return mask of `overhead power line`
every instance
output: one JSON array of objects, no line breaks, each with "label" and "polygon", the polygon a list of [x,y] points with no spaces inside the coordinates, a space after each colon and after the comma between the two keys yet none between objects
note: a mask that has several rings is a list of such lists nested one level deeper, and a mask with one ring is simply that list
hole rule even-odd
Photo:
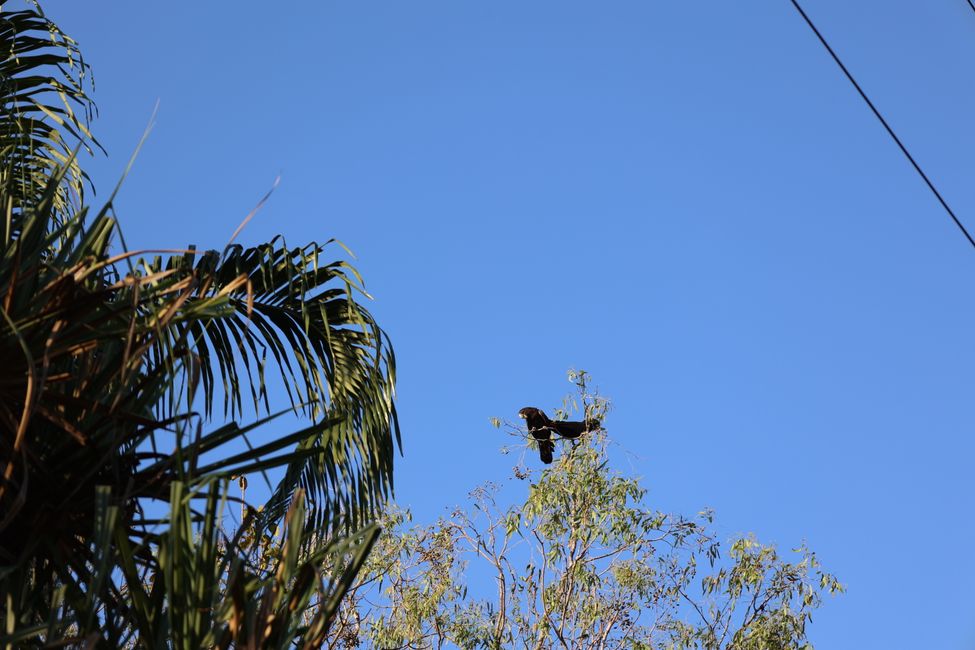
[{"label": "overhead power line", "polygon": [[[879,111],[860,86],[818,29],[796,0],[790,0],[793,5],[845,75],[903,153],[945,210],[973,247],[975,247],[975,240],[953,211],[928,177]],[[968,0],[970,5],[975,9],[972,0]]]},{"label": "overhead power line", "polygon": [[973,0],[967,0],[968,4],[973,11],[975,11],[975,3],[973,3]]}]

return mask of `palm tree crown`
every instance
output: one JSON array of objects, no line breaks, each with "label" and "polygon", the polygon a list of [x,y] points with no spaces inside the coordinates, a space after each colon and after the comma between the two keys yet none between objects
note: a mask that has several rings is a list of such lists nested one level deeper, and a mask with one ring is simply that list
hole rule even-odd
[{"label": "palm tree crown", "polygon": [[[97,212],[88,207],[78,153],[98,148],[87,127],[95,110],[86,90],[90,73],[76,44],[30,2],[16,12],[0,6],[0,204],[4,212],[0,251],[0,591],[6,605],[5,644],[41,644],[69,639],[107,647],[145,645],[287,647],[296,642],[313,648],[321,639],[339,599],[376,537],[374,521],[392,490],[394,453],[400,439],[393,397],[396,363],[387,337],[361,303],[362,280],[349,263],[324,259],[333,242],[289,248],[281,238],[254,247],[230,246],[224,251],[162,253],[117,252],[118,230],[111,199]],[[233,527],[226,518],[229,480],[275,469],[280,477],[265,503],[247,509],[243,522]],[[272,418],[267,377],[276,377],[305,426],[256,445],[247,435]],[[248,402],[261,420],[241,425]],[[216,415],[232,420],[220,426],[210,424]]]}]

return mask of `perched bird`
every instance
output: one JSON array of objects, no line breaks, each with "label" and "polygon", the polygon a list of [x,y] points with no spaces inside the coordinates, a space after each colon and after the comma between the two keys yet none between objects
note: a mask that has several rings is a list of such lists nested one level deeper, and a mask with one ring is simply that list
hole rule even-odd
[{"label": "perched bird", "polygon": [[554,442],[551,438],[552,431],[565,438],[574,439],[591,430],[598,428],[599,422],[554,421],[548,418],[543,411],[534,407],[524,407],[519,412],[519,417],[526,420],[527,428],[534,439],[538,441],[541,461],[546,464],[550,464],[553,460]]}]

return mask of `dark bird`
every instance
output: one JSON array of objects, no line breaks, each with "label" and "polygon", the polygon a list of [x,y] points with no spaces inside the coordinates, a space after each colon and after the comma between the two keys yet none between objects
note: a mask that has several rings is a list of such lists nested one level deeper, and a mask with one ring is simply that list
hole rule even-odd
[{"label": "dark bird", "polygon": [[519,412],[519,417],[526,420],[527,428],[534,439],[538,441],[541,461],[546,464],[553,462],[554,441],[550,438],[553,431],[562,437],[570,439],[576,439],[584,433],[598,428],[599,422],[554,421],[548,418],[543,411],[534,407],[524,407]]}]

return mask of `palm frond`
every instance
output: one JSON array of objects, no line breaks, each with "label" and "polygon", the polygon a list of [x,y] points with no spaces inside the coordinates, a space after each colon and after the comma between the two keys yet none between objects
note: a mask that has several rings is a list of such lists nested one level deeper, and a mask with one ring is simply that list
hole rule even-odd
[{"label": "palm frond", "polygon": [[[85,589],[72,595],[70,607],[53,607],[50,618],[25,627],[15,617],[20,602],[9,600],[0,645],[22,647],[59,641],[70,644],[90,643],[99,647],[245,647],[266,650],[321,647],[340,604],[380,533],[374,524],[345,536],[332,538],[309,554],[303,551],[312,535],[305,524],[305,497],[298,491],[278,539],[254,540],[254,520],[245,521],[232,536],[226,536],[223,516],[227,503],[227,481],[214,481],[196,488],[178,481],[171,484],[166,530],[156,539],[158,563],[143,565],[137,561],[143,550],[132,544],[124,525],[124,518],[108,487],[100,489],[89,556],[77,565],[79,580],[71,586]],[[119,572],[123,586],[115,589],[113,571]],[[281,550],[268,559],[269,543]],[[97,633],[80,636],[79,631],[98,629]],[[55,603],[66,602],[63,589]]]},{"label": "palm frond", "polygon": [[72,153],[79,147],[89,152],[98,145],[88,129],[95,107],[88,95],[91,74],[76,43],[42,13],[35,3],[26,3],[24,10],[12,11],[0,7],[0,183],[8,200],[12,200],[14,209],[26,204],[35,204],[48,186],[48,180],[65,168],[55,194],[54,209],[60,215],[68,214],[82,205],[88,179]]},{"label": "palm frond", "polygon": [[[211,251],[194,260],[189,254],[141,263],[147,274],[185,273],[192,269],[196,290],[182,308],[183,315],[170,331],[171,339],[159,349],[170,355],[182,346],[193,351],[205,413],[211,416],[217,395],[224,396],[223,415],[242,417],[248,398],[255,412],[268,409],[265,375],[268,365],[275,370],[293,406],[312,418],[326,423],[318,435],[303,439],[266,513],[276,519],[287,510],[293,490],[303,486],[309,495],[310,509],[319,526],[343,525],[354,529],[373,519],[392,490],[393,458],[400,439],[394,403],[395,359],[389,340],[354,294],[365,295],[357,271],[345,261],[322,262],[325,245],[313,243],[301,248],[288,248],[281,237],[251,249],[232,245],[222,256]],[[223,300],[213,317],[197,317],[202,306]]]}]

